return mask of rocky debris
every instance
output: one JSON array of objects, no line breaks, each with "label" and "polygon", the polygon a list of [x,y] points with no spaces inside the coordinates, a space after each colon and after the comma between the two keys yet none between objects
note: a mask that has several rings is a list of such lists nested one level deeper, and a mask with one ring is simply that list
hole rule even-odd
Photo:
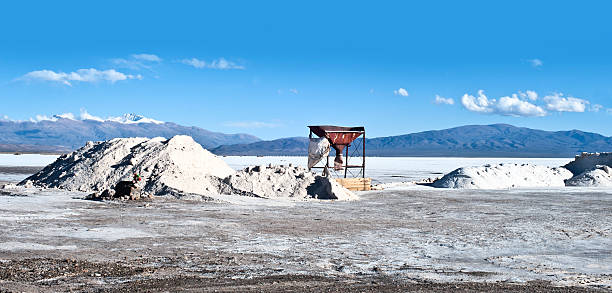
[{"label": "rocky debris", "polygon": [[445,188],[478,189],[497,189],[518,188],[541,187],[558,187],[565,186],[564,180],[568,179],[572,177],[572,173],[566,169],[561,167],[550,167],[526,164],[499,164],[497,165],[488,165],[476,167],[465,167],[457,169],[437,180],[432,183],[432,187]]},{"label": "rocky debris", "polygon": [[585,171],[565,181],[566,186],[596,187],[612,187],[612,168],[606,165],[596,165],[596,167]]},{"label": "rocky debris", "polygon": [[120,181],[114,189],[107,189],[100,193],[96,192],[89,194],[85,199],[92,200],[129,200],[152,199],[153,195],[149,193],[143,193],[139,187],[135,183],[131,181]]},{"label": "rocky debris", "polygon": [[117,197],[121,197],[126,196],[133,198],[132,199],[138,195],[139,193],[139,189],[134,182],[130,181],[120,181],[115,187],[114,191],[114,195]]},{"label": "rocky debris", "polygon": [[311,198],[318,199],[326,199],[347,200],[356,199],[355,195],[330,178],[318,176],[304,168],[299,166],[270,165],[266,166],[260,166],[248,167],[241,171],[229,176],[223,180],[220,191],[223,194],[235,194],[265,198],[286,198],[307,199]]},{"label": "rocky debris", "polygon": [[[0,269],[0,280],[4,281],[40,283],[45,280],[72,278],[112,278],[133,276],[138,275],[144,272],[150,272],[150,269],[114,262],[97,263],[83,260],[71,259],[37,258],[3,260]],[[56,291],[54,290],[41,290],[44,291]],[[22,289],[21,291],[31,291]],[[5,291],[10,292],[11,290]]]}]

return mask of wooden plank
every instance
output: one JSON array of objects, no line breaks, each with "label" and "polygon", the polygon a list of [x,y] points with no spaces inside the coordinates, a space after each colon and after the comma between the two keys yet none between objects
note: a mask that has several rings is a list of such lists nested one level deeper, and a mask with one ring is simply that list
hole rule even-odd
[{"label": "wooden plank", "polygon": [[335,180],[344,187],[352,191],[367,191],[371,190],[371,178],[339,178]]}]

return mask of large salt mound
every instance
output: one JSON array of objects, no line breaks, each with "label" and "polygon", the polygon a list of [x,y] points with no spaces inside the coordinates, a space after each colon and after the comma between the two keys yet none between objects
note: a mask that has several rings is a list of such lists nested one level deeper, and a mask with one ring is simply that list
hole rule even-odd
[{"label": "large salt mound", "polygon": [[273,166],[262,166],[248,167],[243,170],[225,178],[221,187],[221,193],[228,194],[238,194],[242,195],[266,198],[281,198],[308,199],[312,198],[321,199],[352,200],[357,199],[355,195],[343,187],[334,180],[326,177],[317,176],[313,173],[302,167],[288,166]]},{"label": "large salt mound", "polygon": [[59,188],[76,191],[102,191],[106,189],[111,189],[121,180],[131,180],[132,173],[139,173],[145,180],[139,184],[144,192],[156,195],[190,193],[204,195],[218,193],[219,186],[221,179],[236,172],[223,161],[208,151],[204,149],[190,137],[178,135],[168,140],[161,138],[119,138],[101,142],[88,142],[85,146],[70,154],[62,156],[39,172],[27,178],[19,184],[26,185],[33,185],[48,188]]},{"label": "large salt mound", "polygon": [[497,189],[518,188],[541,187],[558,187],[565,186],[564,180],[568,179],[572,177],[572,173],[566,169],[559,167],[552,168],[544,166],[525,164],[499,164],[494,166],[488,165],[477,167],[465,167],[457,169],[437,180],[432,183],[432,186],[442,188],[482,189]]},{"label": "large salt mound", "polygon": [[62,156],[39,172],[25,179],[20,185],[31,185],[46,188],[57,188],[75,191],[98,192],[114,188],[119,181],[131,180],[134,173],[139,173],[144,180],[137,183],[143,192],[154,195],[171,195],[178,196],[192,194],[207,196],[223,194],[234,194],[266,198],[325,199],[351,200],[357,197],[333,180],[317,176],[303,168],[288,166],[253,167],[237,173],[222,160],[203,148],[190,137],[178,135],[168,140],[161,138],[119,138],[101,142],[88,142],[85,146],[70,154]]}]

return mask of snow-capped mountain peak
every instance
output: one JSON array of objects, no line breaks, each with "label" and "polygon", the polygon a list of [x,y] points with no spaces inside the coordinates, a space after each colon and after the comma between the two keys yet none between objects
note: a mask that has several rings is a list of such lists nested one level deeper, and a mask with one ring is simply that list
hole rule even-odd
[{"label": "snow-capped mountain peak", "polygon": [[[36,118],[30,118],[29,121],[32,122],[50,121],[54,122],[63,119],[78,121],[85,121],[110,122],[114,122],[124,124],[152,123],[155,124],[164,124],[165,122],[157,120],[133,113],[125,114],[121,116],[109,116],[108,118],[104,118],[90,114],[85,110],[81,110],[80,117],[70,112],[61,114],[52,115],[51,117],[44,115],[36,115]],[[5,120],[11,120],[7,117],[4,117]]]},{"label": "snow-capped mountain peak", "polygon": [[53,119],[65,119],[76,120],[74,114],[70,113],[65,113],[61,114],[57,114],[52,116]]},{"label": "snow-capped mountain peak", "polygon": [[162,124],[165,122],[160,121],[150,118],[144,117],[144,116],[132,113],[131,113],[118,117],[110,117],[105,121],[111,121],[125,124],[146,123]]}]

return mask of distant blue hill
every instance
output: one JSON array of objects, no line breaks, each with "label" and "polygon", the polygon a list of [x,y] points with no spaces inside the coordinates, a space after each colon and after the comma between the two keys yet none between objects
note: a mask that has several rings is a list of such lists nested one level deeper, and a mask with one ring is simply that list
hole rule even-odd
[{"label": "distant blue hill", "polygon": [[[439,156],[462,157],[571,157],[582,152],[597,152],[612,151],[612,138],[598,134],[576,130],[564,131],[547,131],[514,126],[505,124],[496,124],[492,125],[470,125],[441,130],[429,131],[396,136],[374,138],[366,140],[367,156]],[[221,155],[262,155],[267,156],[276,155],[302,156],[307,155],[308,139],[304,137],[295,137],[266,141],[262,141],[246,144],[224,145],[214,148],[211,152]]]},{"label": "distant blue hill", "polygon": [[86,120],[75,120],[56,116],[52,119],[38,122],[22,121],[0,121],[0,152],[67,152],[83,146],[87,141],[95,141],[106,140],[119,137],[155,137],[159,136],[169,138],[178,134],[190,135],[205,148],[211,149],[221,145],[247,143],[261,141],[257,137],[247,134],[227,134],[209,131],[198,127],[178,125],[174,123],[157,121],[136,115],[126,115],[114,121]]}]

